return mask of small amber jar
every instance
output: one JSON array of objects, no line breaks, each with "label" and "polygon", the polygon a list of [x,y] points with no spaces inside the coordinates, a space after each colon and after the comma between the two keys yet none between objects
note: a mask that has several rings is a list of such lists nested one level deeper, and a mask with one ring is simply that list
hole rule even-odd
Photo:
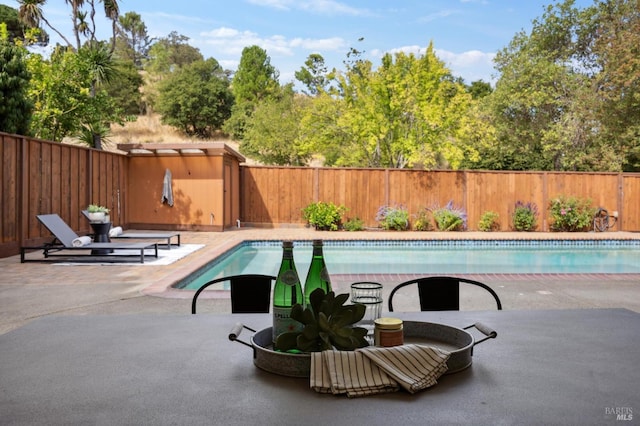
[{"label": "small amber jar", "polygon": [[374,343],[376,346],[387,347],[398,346],[404,344],[403,329],[403,320],[395,318],[383,317],[375,320],[374,339]]}]

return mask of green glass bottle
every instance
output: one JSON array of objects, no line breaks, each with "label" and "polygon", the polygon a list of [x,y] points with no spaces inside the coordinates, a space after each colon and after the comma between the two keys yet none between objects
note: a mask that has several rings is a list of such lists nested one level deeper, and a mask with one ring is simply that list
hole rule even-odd
[{"label": "green glass bottle", "polygon": [[311,263],[307,275],[304,288],[305,306],[310,304],[309,299],[311,293],[318,288],[324,289],[325,294],[332,290],[330,278],[323,255],[323,244],[322,240],[313,240],[313,250]]},{"label": "green glass bottle", "polygon": [[295,265],[293,255],[293,241],[283,241],[282,245],[283,249],[283,254],[282,261],[274,287],[272,305],[273,319],[273,341],[275,342],[278,335],[284,332],[302,330],[303,324],[295,320],[290,317],[292,307],[296,304],[304,304],[302,288]]}]

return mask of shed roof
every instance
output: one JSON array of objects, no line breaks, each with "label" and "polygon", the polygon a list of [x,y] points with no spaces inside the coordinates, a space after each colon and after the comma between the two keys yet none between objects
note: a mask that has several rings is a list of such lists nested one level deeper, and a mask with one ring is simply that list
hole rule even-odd
[{"label": "shed roof", "polygon": [[126,152],[128,156],[222,156],[226,155],[234,157],[240,162],[245,162],[246,158],[224,142],[205,142],[203,143],[146,143],[120,144],[116,145],[118,149]]}]

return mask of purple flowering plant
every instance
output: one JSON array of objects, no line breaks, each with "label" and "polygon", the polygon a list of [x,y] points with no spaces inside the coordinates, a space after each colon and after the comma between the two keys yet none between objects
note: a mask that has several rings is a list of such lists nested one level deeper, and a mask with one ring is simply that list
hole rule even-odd
[{"label": "purple flowering plant", "polygon": [[532,202],[523,202],[519,200],[515,204],[512,216],[512,226],[515,231],[523,231],[527,232],[534,231],[537,226],[537,219],[539,215],[538,209],[536,204]]},{"label": "purple flowering plant", "polygon": [[464,208],[455,206],[452,199],[443,207],[438,206],[431,209],[436,224],[436,228],[441,231],[462,231],[467,229],[467,214]]},{"label": "purple flowering plant", "polygon": [[395,204],[393,205],[384,205],[378,208],[375,220],[379,223],[382,228],[386,230],[398,230],[400,231],[409,229],[409,213],[405,206],[401,204]]}]

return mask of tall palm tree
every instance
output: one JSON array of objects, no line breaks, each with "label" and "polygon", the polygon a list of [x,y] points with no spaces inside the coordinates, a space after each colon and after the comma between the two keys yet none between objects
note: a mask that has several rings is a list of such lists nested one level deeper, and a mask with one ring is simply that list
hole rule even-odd
[{"label": "tall palm tree", "polygon": [[[70,5],[72,10],[73,32],[75,40],[75,45],[68,40],[60,31],[52,26],[43,14],[42,7],[46,4],[47,0],[17,0],[19,5],[19,15],[21,20],[32,27],[40,27],[40,23],[42,22],[57,34],[70,47],[78,51],[82,45],[81,36],[85,37],[90,44],[96,41],[95,32],[95,23],[94,19],[95,11],[95,0],[65,0],[66,3]],[[105,16],[112,21],[112,42],[111,53],[115,48],[115,42],[119,12],[119,8],[117,0],[97,0],[103,3]],[[86,2],[90,6],[88,11],[83,11]],[[90,21],[86,18],[89,17]]]},{"label": "tall palm tree", "polygon": [[46,0],[18,0],[19,8],[19,17],[27,26],[40,28],[41,21],[43,23],[57,34],[70,46],[72,46],[68,39],[58,30],[52,26],[44,16],[42,12],[42,6],[46,5]]},{"label": "tall palm tree", "polygon": [[[112,56],[115,46],[119,8],[117,0],[97,0],[103,3],[105,16],[112,21],[112,34],[111,47],[107,50],[102,42],[96,39],[96,27],[94,18],[96,10],[96,0],[65,0],[72,10],[73,33],[76,44],[72,44],[64,35],[50,24],[43,15],[42,7],[46,4],[46,0],[18,0],[20,20],[33,27],[39,27],[41,22],[45,24],[61,37],[68,46],[84,58],[88,65],[91,79],[90,94],[94,97],[99,86],[110,79],[114,71]],[[93,130],[93,147],[101,149],[101,133]],[[101,123],[95,123],[92,128],[99,128]],[[88,4],[87,10],[82,9]],[[85,42],[83,47],[83,37]]]},{"label": "tall palm tree", "polygon": [[79,50],[81,46],[80,34],[86,35],[88,28],[88,24],[86,21],[86,12],[82,12],[81,9],[84,4],[84,0],[64,0],[67,4],[71,5],[72,9],[73,30],[76,41],[76,49]]},{"label": "tall palm tree", "polygon": [[116,44],[117,25],[119,18],[119,8],[117,0],[103,0],[105,16],[112,21],[112,35],[110,53],[114,52]]}]

